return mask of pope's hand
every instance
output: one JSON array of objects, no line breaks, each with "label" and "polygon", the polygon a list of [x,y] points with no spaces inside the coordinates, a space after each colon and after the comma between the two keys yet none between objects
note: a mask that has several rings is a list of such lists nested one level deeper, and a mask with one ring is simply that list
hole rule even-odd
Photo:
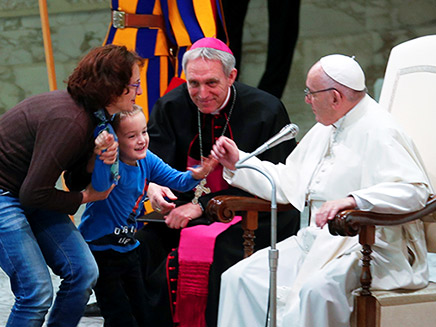
[{"label": "pope's hand", "polygon": [[351,196],[345,198],[336,200],[328,201],[323,204],[316,214],[316,225],[321,228],[325,226],[328,220],[332,220],[336,215],[340,211],[348,209],[353,209],[357,207],[355,199]]},{"label": "pope's hand", "polygon": [[235,170],[235,165],[239,158],[239,149],[234,141],[222,135],[216,142],[213,146],[211,153],[214,158],[218,160],[220,164],[227,168],[231,170]]}]

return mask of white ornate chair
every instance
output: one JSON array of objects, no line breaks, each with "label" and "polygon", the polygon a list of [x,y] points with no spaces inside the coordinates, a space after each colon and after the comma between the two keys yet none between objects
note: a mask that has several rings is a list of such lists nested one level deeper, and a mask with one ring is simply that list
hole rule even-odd
[{"label": "white ornate chair", "polygon": [[[379,291],[371,292],[370,257],[370,247],[374,240],[374,225],[387,225],[401,223],[416,219],[422,219],[426,227],[426,239],[429,252],[436,253],[436,197],[432,197],[424,209],[412,215],[378,215],[355,211],[343,213],[330,224],[330,230],[333,234],[352,235],[359,233],[359,240],[363,247],[363,269],[361,278],[362,288],[356,298],[356,309],[352,321],[352,326],[364,327],[395,326],[436,326],[436,283],[430,283],[426,288],[416,291],[408,291],[402,290],[385,292]],[[436,103],[434,99],[436,92],[436,34],[407,41],[393,48],[389,58],[379,102],[384,108],[390,112],[412,138],[417,146],[433,185],[436,186],[436,150],[433,131],[436,124]]]},{"label": "white ornate chair", "polygon": [[[363,248],[361,283],[361,288],[355,292],[356,305],[351,321],[352,327],[436,326],[436,283],[430,283],[426,288],[416,291],[399,290],[395,291],[371,291],[371,246],[374,242],[375,225],[395,225],[418,219],[425,220],[427,245],[430,252],[436,253],[436,195],[428,200],[426,208],[417,212],[401,215],[378,214],[355,210],[342,211],[329,224],[330,231],[333,235],[352,236],[359,234],[359,240]],[[413,139],[421,155],[432,182],[436,187],[436,147],[432,128],[436,128],[436,35],[416,39],[400,44],[392,49],[388,62],[379,103],[392,114]],[[254,239],[254,231],[257,225],[257,211],[270,211],[270,202],[253,198],[238,198],[226,196],[219,196],[210,201],[207,209],[210,216],[219,221],[230,221],[235,214],[242,214],[245,236],[246,254],[249,255]]]}]

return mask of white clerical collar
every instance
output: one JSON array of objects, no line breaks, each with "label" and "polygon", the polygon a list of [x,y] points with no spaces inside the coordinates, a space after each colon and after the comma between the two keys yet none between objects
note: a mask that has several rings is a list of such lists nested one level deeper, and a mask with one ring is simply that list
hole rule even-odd
[{"label": "white clerical collar", "polygon": [[344,120],[346,115],[344,115],[331,125],[336,129],[338,129],[341,125],[343,121]]},{"label": "white clerical collar", "polygon": [[227,105],[230,98],[231,92],[230,88],[229,86],[228,91],[226,98],[221,106],[215,111],[210,114],[215,115],[219,114],[220,111]]},{"label": "white clerical collar", "polygon": [[364,108],[369,100],[369,96],[366,94],[356,105],[343,116],[334,123],[331,125],[336,129],[340,129],[347,117],[351,122],[358,118],[362,114],[360,108]]}]

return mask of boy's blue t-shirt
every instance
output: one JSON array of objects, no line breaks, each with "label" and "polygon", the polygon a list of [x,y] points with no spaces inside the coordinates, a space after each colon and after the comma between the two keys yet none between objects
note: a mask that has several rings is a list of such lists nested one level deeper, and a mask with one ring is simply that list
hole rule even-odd
[{"label": "boy's blue t-shirt", "polygon": [[[92,251],[101,251],[110,249],[120,252],[129,252],[140,244],[133,236],[136,226],[136,219],[140,213],[149,182],[153,182],[183,192],[193,189],[201,181],[193,179],[191,171],[181,172],[172,168],[153,153],[147,150],[146,158],[137,161],[137,166],[131,166],[119,161],[119,178],[117,186],[112,190],[107,199],[87,204],[78,228]],[[95,190],[102,191],[108,190],[115,181],[111,171],[111,166],[105,164],[100,160],[96,158],[92,179],[92,184]]]}]

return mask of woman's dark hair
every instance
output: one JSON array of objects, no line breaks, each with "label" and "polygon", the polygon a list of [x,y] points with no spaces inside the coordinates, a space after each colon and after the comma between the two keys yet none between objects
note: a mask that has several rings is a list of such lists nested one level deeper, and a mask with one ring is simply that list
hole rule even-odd
[{"label": "woman's dark hair", "polygon": [[133,66],[137,64],[142,67],[144,60],[134,52],[130,51],[124,46],[119,46],[111,44],[95,48],[82,58],[73,72],[69,77],[67,81],[67,90],[75,101],[84,106],[86,110],[93,112],[110,104],[125,92],[129,92],[128,85],[130,82]]}]

